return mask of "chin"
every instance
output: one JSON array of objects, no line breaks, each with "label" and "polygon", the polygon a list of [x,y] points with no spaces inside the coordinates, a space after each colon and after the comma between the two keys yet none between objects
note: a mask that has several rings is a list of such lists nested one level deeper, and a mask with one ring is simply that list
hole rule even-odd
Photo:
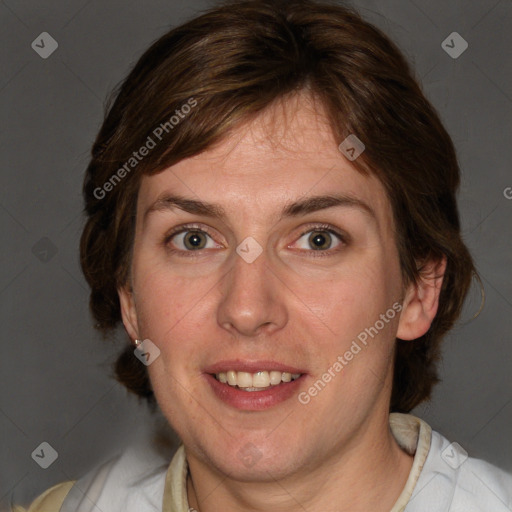
[{"label": "chin", "polygon": [[207,449],[208,464],[212,464],[222,473],[237,481],[244,482],[270,482],[292,476],[304,463],[303,454],[299,454],[296,445],[287,447],[265,446],[263,442],[258,445],[250,441],[233,443],[228,451],[223,450],[219,453],[213,453]]}]

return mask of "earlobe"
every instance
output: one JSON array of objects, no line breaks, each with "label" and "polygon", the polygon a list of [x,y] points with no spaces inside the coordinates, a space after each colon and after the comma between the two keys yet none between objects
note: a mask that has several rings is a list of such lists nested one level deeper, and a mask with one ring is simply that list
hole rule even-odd
[{"label": "earlobe", "polygon": [[414,340],[424,335],[429,329],[434,319],[438,309],[440,294],[447,263],[445,256],[441,260],[429,261],[424,267],[418,281],[410,284],[407,290],[399,323],[397,334],[397,338],[404,340]]},{"label": "earlobe", "polygon": [[126,284],[122,287],[118,288],[118,294],[120,303],[122,319],[125,329],[132,340],[139,339],[139,333],[137,317],[135,303],[133,293],[128,284]]}]

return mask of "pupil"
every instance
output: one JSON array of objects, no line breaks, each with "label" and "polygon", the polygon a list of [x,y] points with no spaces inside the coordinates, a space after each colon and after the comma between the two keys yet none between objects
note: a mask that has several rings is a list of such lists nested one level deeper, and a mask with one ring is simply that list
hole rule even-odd
[{"label": "pupil", "polygon": [[185,244],[190,248],[202,248],[202,246],[204,246],[203,240],[201,238],[200,234],[197,232],[193,232],[187,237],[185,237]]},{"label": "pupil", "polygon": [[317,231],[316,235],[314,232],[310,237],[310,241],[313,245],[315,250],[321,249],[323,248],[327,248],[331,245],[330,244],[328,239],[324,233],[318,233]]}]

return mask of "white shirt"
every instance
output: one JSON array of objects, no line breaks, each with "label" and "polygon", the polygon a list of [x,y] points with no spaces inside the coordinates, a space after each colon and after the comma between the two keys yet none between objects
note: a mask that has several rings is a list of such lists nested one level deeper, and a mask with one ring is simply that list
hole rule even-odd
[{"label": "white shirt", "polygon": [[[404,488],[390,512],[512,512],[512,475],[484,461],[467,456],[466,452],[456,443],[451,443],[422,420],[410,414],[391,413],[390,418],[390,428],[399,445],[414,457],[413,465]],[[74,484],[63,503],[60,512],[189,512],[186,487],[188,467],[183,446],[178,449],[170,463],[145,447],[135,446],[126,450],[122,455],[95,469]]]}]

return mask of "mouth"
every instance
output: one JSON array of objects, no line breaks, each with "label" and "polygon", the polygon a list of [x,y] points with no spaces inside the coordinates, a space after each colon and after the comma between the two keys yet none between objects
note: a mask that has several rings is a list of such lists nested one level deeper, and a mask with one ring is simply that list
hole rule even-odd
[{"label": "mouth", "polygon": [[284,372],[277,370],[262,370],[252,373],[242,371],[228,370],[230,371],[217,373],[213,376],[220,382],[247,392],[255,392],[267,390],[282,383],[288,383],[296,380],[303,374],[297,373]]},{"label": "mouth", "polygon": [[239,410],[254,411],[261,411],[275,406],[287,400],[296,394],[307,374],[302,370],[270,361],[256,362],[245,362],[237,360],[222,362],[205,369],[204,375],[216,397],[226,404]]}]

